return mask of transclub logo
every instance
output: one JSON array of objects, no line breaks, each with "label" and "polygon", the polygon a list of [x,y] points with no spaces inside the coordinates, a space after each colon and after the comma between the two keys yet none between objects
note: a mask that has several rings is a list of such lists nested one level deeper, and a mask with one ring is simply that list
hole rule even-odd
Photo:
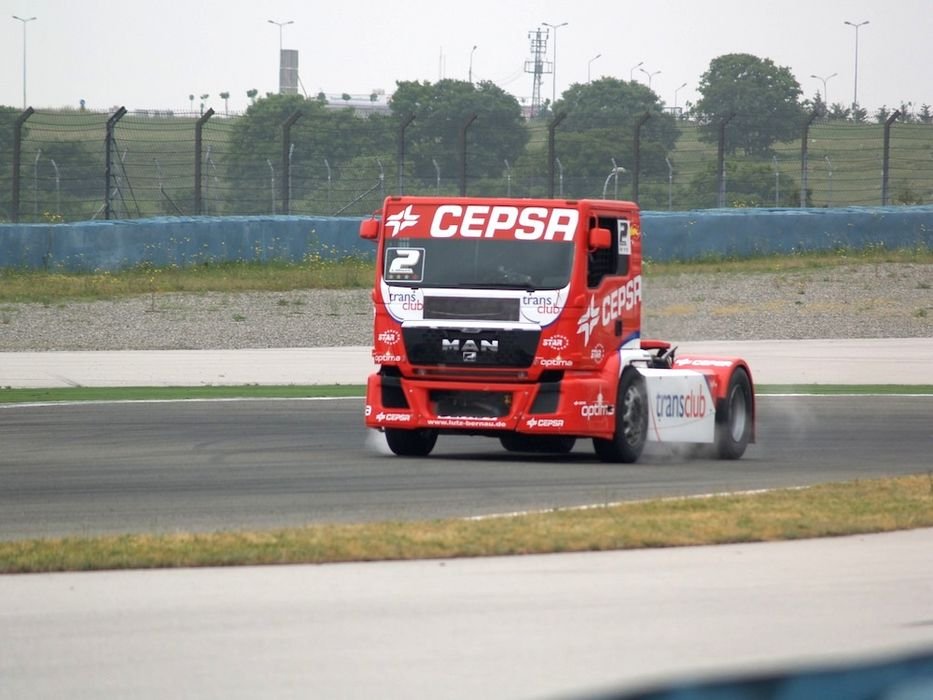
[{"label": "transclub logo", "polygon": [[687,394],[657,394],[655,401],[655,413],[658,418],[704,418],[707,413],[707,400],[704,393],[691,391]]},{"label": "transclub logo", "polygon": [[388,303],[397,311],[400,305],[401,311],[423,311],[423,303],[417,293],[413,292],[398,292],[390,291],[388,294]]},{"label": "transclub logo", "polygon": [[523,309],[527,309],[531,312],[535,312],[539,314],[551,314],[555,315],[561,312],[563,305],[560,301],[560,294],[552,296],[529,294],[522,298],[522,303]]},{"label": "transclub logo", "polygon": [[590,353],[590,359],[599,364],[605,356],[605,347],[600,343],[593,347]]},{"label": "transclub logo", "polygon": [[410,227],[416,225],[421,216],[412,213],[412,205],[409,206],[397,213],[387,217],[385,226],[392,229],[392,238],[396,237],[399,233]]}]

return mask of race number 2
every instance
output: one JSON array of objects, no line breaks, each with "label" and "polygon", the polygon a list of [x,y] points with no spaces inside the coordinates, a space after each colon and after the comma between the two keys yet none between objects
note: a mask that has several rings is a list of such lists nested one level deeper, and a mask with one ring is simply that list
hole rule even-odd
[{"label": "race number 2", "polygon": [[423,277],[424,248],[396,248],[386,248],[384,279],[389,281],[421,282]]}]

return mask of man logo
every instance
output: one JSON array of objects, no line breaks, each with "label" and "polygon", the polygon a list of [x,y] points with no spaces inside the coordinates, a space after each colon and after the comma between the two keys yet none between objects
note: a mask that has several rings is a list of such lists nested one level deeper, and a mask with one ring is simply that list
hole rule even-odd
[{"label": "man logo", "polygon": [[442,339],[442,351],[445,353],[460,353],[463,362],[476,362],[480,353],[497,353],[499,348],[499,341],[481,339],[478,341],[471,339],[464,340],[456,339]]}]

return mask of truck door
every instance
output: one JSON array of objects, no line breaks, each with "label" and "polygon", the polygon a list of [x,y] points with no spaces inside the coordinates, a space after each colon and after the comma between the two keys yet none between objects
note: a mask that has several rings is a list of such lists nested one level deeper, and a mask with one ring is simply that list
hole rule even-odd
[{"label": "truck door", "polygon": [[598,289],[606,276],[616,276],[627,277],[630,269],[631,245],[628,220],[620,217],[613,217],[597,216],[591,222],[591,226],[605,228],[614,233],[609,248],[590,252],[588,256],[587,277],[587,286],[591,289]]},{"label": "truck door", "polygon": [[610,247],[589,252],[587,259],[587,285],[591,296],[592,314],[598,314],[594,338],[606,344],[607,349],[618,347],[639,337],[641,316],[641,279],[637,253],[633,248],[632,222],[622,215],[598,214],[592,217],[590,225],[608,229],[612,234]]}]

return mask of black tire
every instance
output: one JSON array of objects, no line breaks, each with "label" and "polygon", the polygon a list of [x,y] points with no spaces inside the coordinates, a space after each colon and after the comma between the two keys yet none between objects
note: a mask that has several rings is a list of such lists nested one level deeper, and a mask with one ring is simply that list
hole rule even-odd
[{"label": "black tire", "polygon": [[721,402],[716,415],[716,426],[715,447],[716,455],[721,459],[739,459],[744,453],[750,441],[754,419],[752,390],[749,376],[743,368],[736,368],[730,379],[725,399]]},{"label": "black tire", "polygon": [[509,452],[568,454],[573,450],[577,438],[557,435],[546,435],[536,436],[514,433],[504,433],[499,438],[501,445]]},{"label": "black tire", "polygon": [[429,455],[436,443],[438,436],[438,431],[430,429],[417,429],[413,430],[390,428],[385,428],[386,441],[391,451],[398,456],[421,457]]},{"label": "black tire", "polygon": [[646,443],[648,424],[648,404],[644,381],[635,369],[627,368],[623,373],[620,381],[616,406],[616,427],[614,437],[609,440],[595,438],[593,442],[596,453],[603,462],[634,463],[639,459]]}]

